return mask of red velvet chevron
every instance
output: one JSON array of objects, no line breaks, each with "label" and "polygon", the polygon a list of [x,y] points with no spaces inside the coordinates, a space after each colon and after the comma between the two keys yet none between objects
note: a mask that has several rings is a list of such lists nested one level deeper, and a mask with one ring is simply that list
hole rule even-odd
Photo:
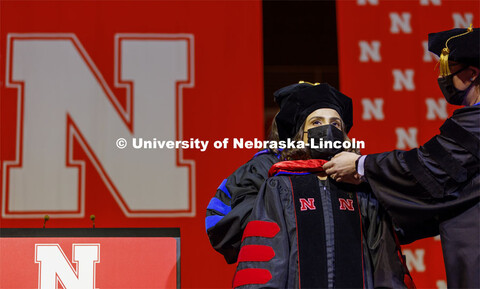
[{"label": "red velvet chevron", "polygon": [[[245,268],[236,272],[233,282],[233,287],[236,288],[240,286],[252,284],[265,284],[272,279],[272,275],[268,269],[260,268]],[[267,262],[271,260],[275,257],[275,253],[272,247],[267,245],[260,245],[252,244],[250,245],[243,245],[239,253],[238,260],[239,263],[244,262]],[[281,228],[274,222],[254,220],[248,223],[244,231],[242,242],[245,238],[254,237],[272,238],[278,234]]]},{"label": "red velvet chevron", "polygon": [[323,165],[329,161],[320,159],[308,159],[310,160],[305,160],[285,161],[279,162],[273,165],[272,166],[269,171],[269,175],[270,177],[282,172],[299,174],[300,173],[316,173],[323,172]]},{"label": "red velvet chevron", "polygon": [[250,237],[264,237],[271,238],[275,236],[280,230],[280,228],[277,224],[273,222],[263,221],[250,221],[247,225],[244,231],[244,233],[242,239],[242,243],[245,238]]},{"label": "red velvet chevron", "polygon": [[272,247],[264,245],[243,245],[239,253],[238,260],[238,262],[247,262],[251,261],[256,262],[263,262],[270,261],[275,255],[275,253]]},{"label": "red velvet chevron", "polygon": [[236,288],[240,286],[252,284],[265,284],[272,279],[272,276],[270,272],[266,269],[250,268],[246,268],[248,269],[243,269],[236,272],[235,277],[233,283],[233,288]]}]

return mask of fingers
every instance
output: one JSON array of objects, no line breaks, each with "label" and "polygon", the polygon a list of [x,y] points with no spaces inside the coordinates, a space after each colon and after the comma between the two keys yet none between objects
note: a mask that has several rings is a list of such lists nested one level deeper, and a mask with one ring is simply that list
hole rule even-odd
[{"label": "fingers", "polygon": [[362,181],[360,177],[361,176],[356,173],[354,174],[347,174],[343,173],[341,170],[330,174],[329,173],[329,177],[337,182],[341,182],[350,183],[356,185],[360,184]]},{"label": "fingers", "polygon": [[336,169],[334,169],[334,163],[331,161],[327,162],[327,163],[323,165],[323,169],[326,174],[329,175],[330,175],[336,172]]},{"label": "fingers", "polygon": [[349,176],[343,177],[334,177],[330,176],[337,182],[343,182],[352,184],[357,185],[361,183],[361,180],[359,179],[348,177]]},{"label": "fingers", "polygon": [[332,168],[334,165],[335,164],[331,161],[328,162],[323,165],[323,169],[326,170]]},{"label": "fingers", "polygon": [[326,170],[325,171],[325,167],[324,170],[327,175],[331,175],[337,173],[337,170],[336,169],[332,167],[333,168],[330,168]]}]

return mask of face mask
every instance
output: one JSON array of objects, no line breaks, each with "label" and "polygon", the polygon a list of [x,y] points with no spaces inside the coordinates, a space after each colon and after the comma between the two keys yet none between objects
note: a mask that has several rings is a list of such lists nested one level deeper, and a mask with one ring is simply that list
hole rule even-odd
[{"label": "face mask", "polygon": [[[332,125],[323,125],[312,128],[308,130],[308,141],[311,158],[316,159],[321,159],[330,160],[334,155],[343,151],[343,146],[341,146],[344,140],[344,135],[342,131]],[[332,141],[332,147],[325,148],[326,144],[325,141]],[[334,148],[333,145],[335,141],[339,141],[340,147],[338,148]]]},{"label": "face mask", "polygon": [[454,85],[453,80],[453,76],[457,74],[468,67],[465,67],[454,73],[447,76],[443,77],[437,79],[439,86],[447,102],[454,105],[461,105],[472,86],[473,82],[468,88],[462,91],[457,89]]}]

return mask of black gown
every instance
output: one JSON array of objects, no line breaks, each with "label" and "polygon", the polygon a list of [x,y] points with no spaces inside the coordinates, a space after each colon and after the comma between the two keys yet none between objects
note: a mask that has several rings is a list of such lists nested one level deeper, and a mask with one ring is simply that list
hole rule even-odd
[{"label": "black gown", "polygon": [[419,148],[408,151],[396,151],[369,155],[365,159],[365,176],[377,198],[391,216],[394,223],[402,232],[402,242],[408,243],[418,239],[440,234],[448,284],[448,288],[480,288],[480,178],[479,174],[480,154],[480,105],[457,109],[440,129],[441,133]]},{"label": "black gown", "polygon": [[393,227],[388,216],[379,205],[373,194],[368,193],[368,186],[358,187],[337,183],[330,179],[324,182],[318,180],[316,175],[305,172],[288,172],[282,171],[282,175],[269,178],[261,188],[251,214],[250,221],[245,230],[233,286],[244,288],[407,288],[404,282],[410,279],[393,232]]}]

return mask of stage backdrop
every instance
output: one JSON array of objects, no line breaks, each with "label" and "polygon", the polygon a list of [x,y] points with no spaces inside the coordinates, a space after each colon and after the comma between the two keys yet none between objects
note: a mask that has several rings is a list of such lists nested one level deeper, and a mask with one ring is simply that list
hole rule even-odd
[{"label": "stage backdrop", "polygon": [[[480,26],[480,6],[477,0],[468,1],[424,0],[407,1],[377,0],[357,0],[353,1],[337,0],[337,17],[340,81],[341,91],[352,97],[354,106],[354,125],[350,136],[366,141],[366,147],[363,153],[372,153],[396,149],[406,150],[417,147],[439,132],[439,128],[447,117],[458,107],[447,104],[437,84],[438,69],[434,70],[437,60],[427,51],[427,34],[454,28],[467,28],[472,22],[475,28]],[[403,249],[408,264],[418,288],[446,288],[446,282],[442,256],[440,239],[437,237],[415,242]]]},{"label": "stage backdrop", "polygon": [[[89,216],[94,215],[96,227],[179,227],[181,232],[181,288],[230,288],[235,266],[227,266],[222,256],[212,249],[206,236],[204,219],[206,208],[221,181],[255,153],[254,149],[232,149],[233,138],[255,139],[263,137],[263,93],[261,1],[0,1],[1,169],[1,228],[21,227],[42,228],[44,214],[51,218],[45,225],[50,228],[72,227],[84,228],[93,226]],[[21,278],[38,278],[38,273]]]}]

